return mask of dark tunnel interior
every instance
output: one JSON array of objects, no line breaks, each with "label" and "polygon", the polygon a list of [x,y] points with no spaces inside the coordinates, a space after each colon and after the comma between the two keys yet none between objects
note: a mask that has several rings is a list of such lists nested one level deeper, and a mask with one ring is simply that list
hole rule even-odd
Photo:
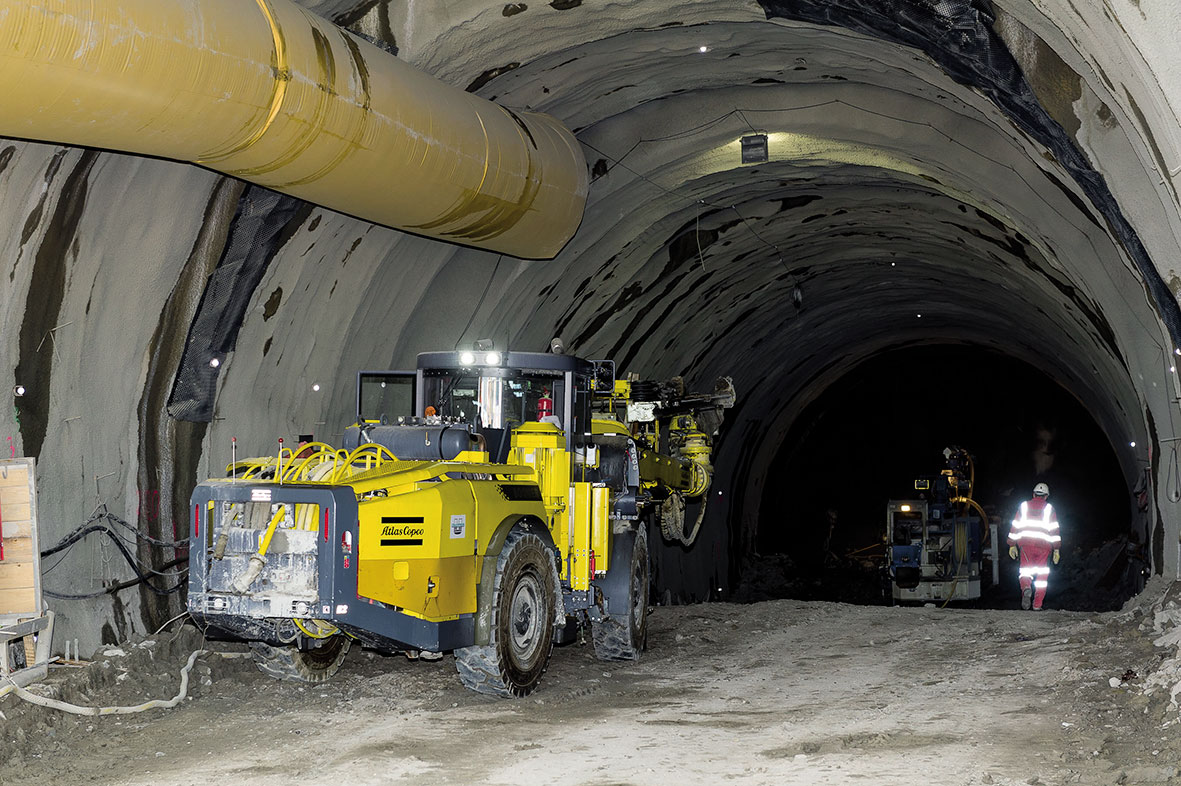
[{"label": "dark tunnel interior", "polygon": [[[1048,602],[1062,609],[1116,609],[1137,590],[1139,563],[1128,556],[1143,537],[1133,526],[1130,495],[1108,439],[1080,401],[1035,367],[990,349],[966,345],[931,345],[884,352],[861,364],[829,387],[794,423],[769,470],[757,540],[758,559],[748,565],[739,585],[762,595],[868,603],[884,602],[880,576],[887,500],[913,498],[914,478],[944,469],[943,448],[961,446],[972,454],[977,472],[974,496],[996,524],[1003,542],[1018,504],[1029,497],[1035,482],[1046,482],[1063,526],[1063,560],[1052,583]],[[1001,547],[1000,584],[987,590],[976,605],[1014,607],[1018,598],[1015,564]],[[774,575],[783,577],[776,589]]]}]

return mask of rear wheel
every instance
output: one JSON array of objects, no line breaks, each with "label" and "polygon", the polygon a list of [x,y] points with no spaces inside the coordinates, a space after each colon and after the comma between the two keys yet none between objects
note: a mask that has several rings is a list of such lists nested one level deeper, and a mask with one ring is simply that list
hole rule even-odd
[{"label": "rear wheel", "polygon": [[312,683],[324,682],[338,671],[352,643],[343,635],[336,635],[326,639],[313,641],[314,649],[301,650],[294,646],[276,647],[257,642],[250,644],[255,663],[260,670],[276,679]]},{"label": "rear wheel", "polygon": [[[596,657],[602,660],[638,660],[646,647],[649,575],[649,563],[646,532],[641,528],[635,535],[628,566],[626,611],[591,623],[592,639]],[[614,597],[608,601],[608,609],[614,611]]]},{"label": "rear wheel", "polygon": [[553,552],[540,537],[523,530],[515,530],[507,537],[499,558],[490,605],[491,619],[488,645],[456,649],[455,654],[457,671],[465,686],[480,693],[503,696],[525,696],[535,689],[547,667],[553,647],[556,600]]}]

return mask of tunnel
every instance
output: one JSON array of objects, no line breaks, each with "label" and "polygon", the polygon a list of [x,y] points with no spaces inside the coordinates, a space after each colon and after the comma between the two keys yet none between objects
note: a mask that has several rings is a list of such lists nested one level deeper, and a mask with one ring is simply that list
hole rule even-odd
[{"label": "tunnel", "polygon": [[[336,444],[351,420],[357,370],[413,367],[416,353],[492,341],[497,348],[542,352],[556,336],[578,357],[605,358],[648,379],[681,376],[692,389],[729,375],[739,395],[718,437],[715,476],[701,534],[692,549],[666,543],[652,548],[659,602],[686,603],[734,597],[752,560],[788,548],[815,525],[816,500],[787,505],[776,495],[863,494],[866,517],[886,502],[868,476],[931,470],[892,465],[913,453],[863,455],[847,424],[862,423],[903,444],[914,431],[896,405],[922,393],[991,440],[1022,401],[1032,422],[1068,405],[1095,461],[1060,465],[1062,504],[1105,511],[1104,522],[1074,539],[1089,546],[1121,537],[1143,545],[1145,570],[1172,581],[1178,573],[1177,446],[1181,320],[1177,302],[1178,65],[1168,33],[1176,12],[1157,2],[969,0],[673,2],[396,3],[385,0],[299,0],[305,9],[425,74],[517,113],[545,113],[572,131],[586,164],[586,205],[572,238],[551,258],[527,258],[382,225],[195,164],[42,137],[33,125],[0,143],[0,214],[5,215],[1,389],[14,391],[0,421],[10,454],[37,458],[42,542],[48,546],[108,512],[140,532],[137,561],[159,572],[142,582],[101,532],[45,560],[43,586],[64,635],[90,648],[154,629],[183,611],[183,563],[190,494],[197,481],[222,473],[234,450],[262,455],[302,434]],[[1024,442],[992,463],[995,487],[1014,505],[1041,476]],[[820,460],[835,481],[820,491],[799,474]],[[372,187],[396,195],[414,184],[395,177]],[[959,438],[925,422],[932,444]],[[843,451],[819,445],[852,437]]]}]

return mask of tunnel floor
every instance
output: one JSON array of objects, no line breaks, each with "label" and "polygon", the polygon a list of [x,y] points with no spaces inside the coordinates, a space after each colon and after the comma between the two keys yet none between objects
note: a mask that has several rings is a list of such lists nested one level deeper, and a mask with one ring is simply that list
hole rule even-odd
[{"label": "tunnel floor", "polygon": [[[493,700],[461,689],[449,655],[433,663],[352,651],[336,678],[318,687],[275,681],[257,672],[248,659],[200,658],[189,697],[179,708],[125,716],[81,717],[44,710],[9,696],[1,700],[5,782],[32,784],[89,784],[308,783],[662,784],[679,782],[940,784],[961,785],[1164,783],[1179,772],[1181,749],[1170,742],[1179,711],[1168,706],[1170,684],[1180,679],[1178,660],[1152,645],[1154,621],[1171,630],[1181,619],[1158,603],[1118,614],[896,608],[778,601],[744,605],[722,603],[656,608],[651,616],[650,649],[638,663],[595,661],[588,646],[559,647],[538,692],[519,700]],[[180,666],[203,641],[188,627],[141,644],[110,648],[85,669],[53,672],[58,694],[77,703],[125,703],[173,695]]]},{"label": "tunnel floor", "polygon": [[[892,586],[884,574],[884,547],[880,545],[851,554],[831,551],[826,558],[801,561],[789,554],[753,555],[745,561],[739,585],[729,598],[736,602],[747,603],[778,599],[825,601],[875,606],[894,606]],[[1127,537],[1118,537],[1087,550],[1079,548],[1068,551],[1058,565],[1052,567],[1045,602],[1045,610],[1086,611],[1116,611],[1144,588],[1146,579],[1144,563],[1128,548]],[[1016,561],[1002,554],[997,583],[992,583],[992,563],[987,559],[982,563],[983,589],[978,599],[945,604],[951,608],[1019,610],[1021,600]]]}]

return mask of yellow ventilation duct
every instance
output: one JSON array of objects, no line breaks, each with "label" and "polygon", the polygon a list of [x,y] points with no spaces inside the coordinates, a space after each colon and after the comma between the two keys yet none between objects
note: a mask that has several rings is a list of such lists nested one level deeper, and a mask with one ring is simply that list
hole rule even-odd
[{"label": "yellow ventilation duct", "polygon": [[586,164],[572,133],[548,115],[514,112],[442,83],[287,0],[0,0],[0,62],[5,84],[0,110],[0,135],[131,152],[188,161],[346,213],[414,233],[529,258],[551,258],[566,244],[581,220],[587,189]]}]

